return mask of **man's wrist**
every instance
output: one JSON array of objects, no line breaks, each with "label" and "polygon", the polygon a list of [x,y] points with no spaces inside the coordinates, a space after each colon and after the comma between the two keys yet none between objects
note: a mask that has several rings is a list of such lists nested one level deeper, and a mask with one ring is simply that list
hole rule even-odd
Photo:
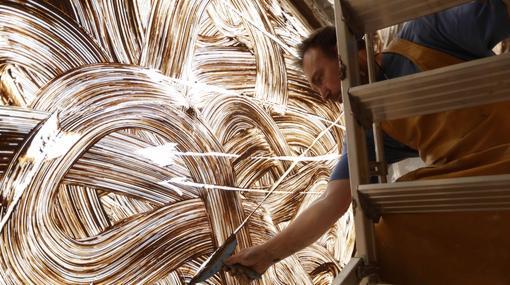
[{"label": "man's wrist", "polygon": [[275,239],[273,239],[264,244],[263,245],[263,250],[268,257],[272,264],[276,263],[282,260],[283,259],[280,252],[282,247],[278,245]]}]

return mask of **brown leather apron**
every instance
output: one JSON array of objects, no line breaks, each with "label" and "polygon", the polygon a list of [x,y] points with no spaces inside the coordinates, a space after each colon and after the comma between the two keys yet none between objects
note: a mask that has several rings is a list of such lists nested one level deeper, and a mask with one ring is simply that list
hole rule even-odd
[{"label": "brown leather apron", "polygon": [[[462,177],[469,176],[501,174],[510,174],[510,102],[499,102],[480,106],[383,122],[382,127],[385,132],[397,140],[419,151],[421,157],[429,166],[410,173],[399,179],[399,181],[436,178]],[[461,62],[461,60],[447,54],[401,39],[392,42],[385,52],[396,53],[406,57],[414,63],[423,71],[441,67]]]},{"label": "brown leather apron", "polygon": [[[381,275],[384,281],[397,284],[510,284],[510,211],[488,211],[486,212],[471,212],[385,215],[375,227],[378,261],[381,267]],[[430,165],[405,175],[399,181],[499,174],[510,173],[510,102],[503,102],[476,107],[383,122],[382,126],[385,132],[400,142],[418,150],[422,159]],[[461,60],[447,54],[404,40],[395,40],[385,52],[396,53],[406,57],[424,71],[461,62]]]}]

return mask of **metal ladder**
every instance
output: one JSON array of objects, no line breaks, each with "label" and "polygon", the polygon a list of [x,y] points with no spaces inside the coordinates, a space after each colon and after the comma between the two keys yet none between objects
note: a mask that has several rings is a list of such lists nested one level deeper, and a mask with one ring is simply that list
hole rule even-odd
[{"label": "metal ladder", "polygon": [[[498,81],[510,77],[510,53],[449,66],[441,69],[422,72],[411,77],[402,77],[377,83],[359,86],[358,59],[358,48],[353,32],[359,35],[365,34],[367,42],[367,59],[372,79],[374,58],[370,35],[379,29],[469,2],[465,0],[377,0],[335,0],[335,21],[337,33],[339,55],[345,68],[346,76],[342,83],[342,92],[346,125],[351,187],[353,202],[357,251],[355,255],[331,284],[374,284],[377,280],[372,278],[376,273],[377,267],[376,249],[374,243],[374,222],[383,214],[448,212],[455,211],[508,210],[510,206],[510,175],[484,176],[422,181],[387,183],[383,178],[379,184],[368,184],[370,175],[377,174],[381,177],[385,175],[385,164],[383,160],[379,122],[387,120],[427,114],[503,101],[510,100],[510,86],[486,85],[481,93],[479,81],[480,74]],[[366,126],[372,124],[376,145],[376,162],[369,165],[366,151],[365,132],[362,124]],[[431,95],[430,90],[442,86],[442,94],[427,100],[427,104],[420,104],[419,99]],[[455,92],[460,86],[465,92]],[[459,77],[464,79],[462,83],[458,82]],[[431,195],[438,199],[430,199]],[[464,99],[469,95],[469,100]]]}]

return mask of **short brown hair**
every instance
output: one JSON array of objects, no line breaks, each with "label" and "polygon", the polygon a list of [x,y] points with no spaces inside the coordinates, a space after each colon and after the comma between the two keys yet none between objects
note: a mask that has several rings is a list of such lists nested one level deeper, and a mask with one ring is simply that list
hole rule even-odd
[{"label": "short brown hair", "polygon": [[[335,49],[337,42],[335,26],[325,26],[314,31],[305,39],[302,42],[298,47],[299,57],[298,63],[302,66],[303,64],[303,56],[310,48],[314,48],[318,47],[325,55],[331,58],[335,59],[338,57],[337,50]],[[359,49],[365,49],[365,40],[362,38],[357,38],[357,45]]]},{"label": "short brown hair", "polygon": [[311,48],[317,47],[321,49],[326,56],[333,58],[337,58],[337,53],[334,48],[337,42],[336,35],[336,31],[334,26],[326,26],[316,30],[305,39],[302,42],[298,47],[299,55],[300,56],[299,63],[302,67],[303,63],[303,57],[306,51],[307,51]]}]

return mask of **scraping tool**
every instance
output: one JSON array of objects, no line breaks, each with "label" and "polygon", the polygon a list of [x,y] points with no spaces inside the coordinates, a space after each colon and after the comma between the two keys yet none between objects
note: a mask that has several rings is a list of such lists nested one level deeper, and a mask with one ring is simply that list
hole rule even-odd
[{"label": "scraping tool", "polygon": [[190,285],[205,281],[221,270],[222,266],[226,266],[233,270],[242,271],[244,275],[253,280],[258,279],[262,276],[255,271],[249,268],[239,264],[229,265],[225,265],[224,262],[227,258],[231,256],[235,249],[237,245],[236,233],[232,233],[227,239],[204,263],[200,268],[198,272],[191,280],[189,284]]}]

